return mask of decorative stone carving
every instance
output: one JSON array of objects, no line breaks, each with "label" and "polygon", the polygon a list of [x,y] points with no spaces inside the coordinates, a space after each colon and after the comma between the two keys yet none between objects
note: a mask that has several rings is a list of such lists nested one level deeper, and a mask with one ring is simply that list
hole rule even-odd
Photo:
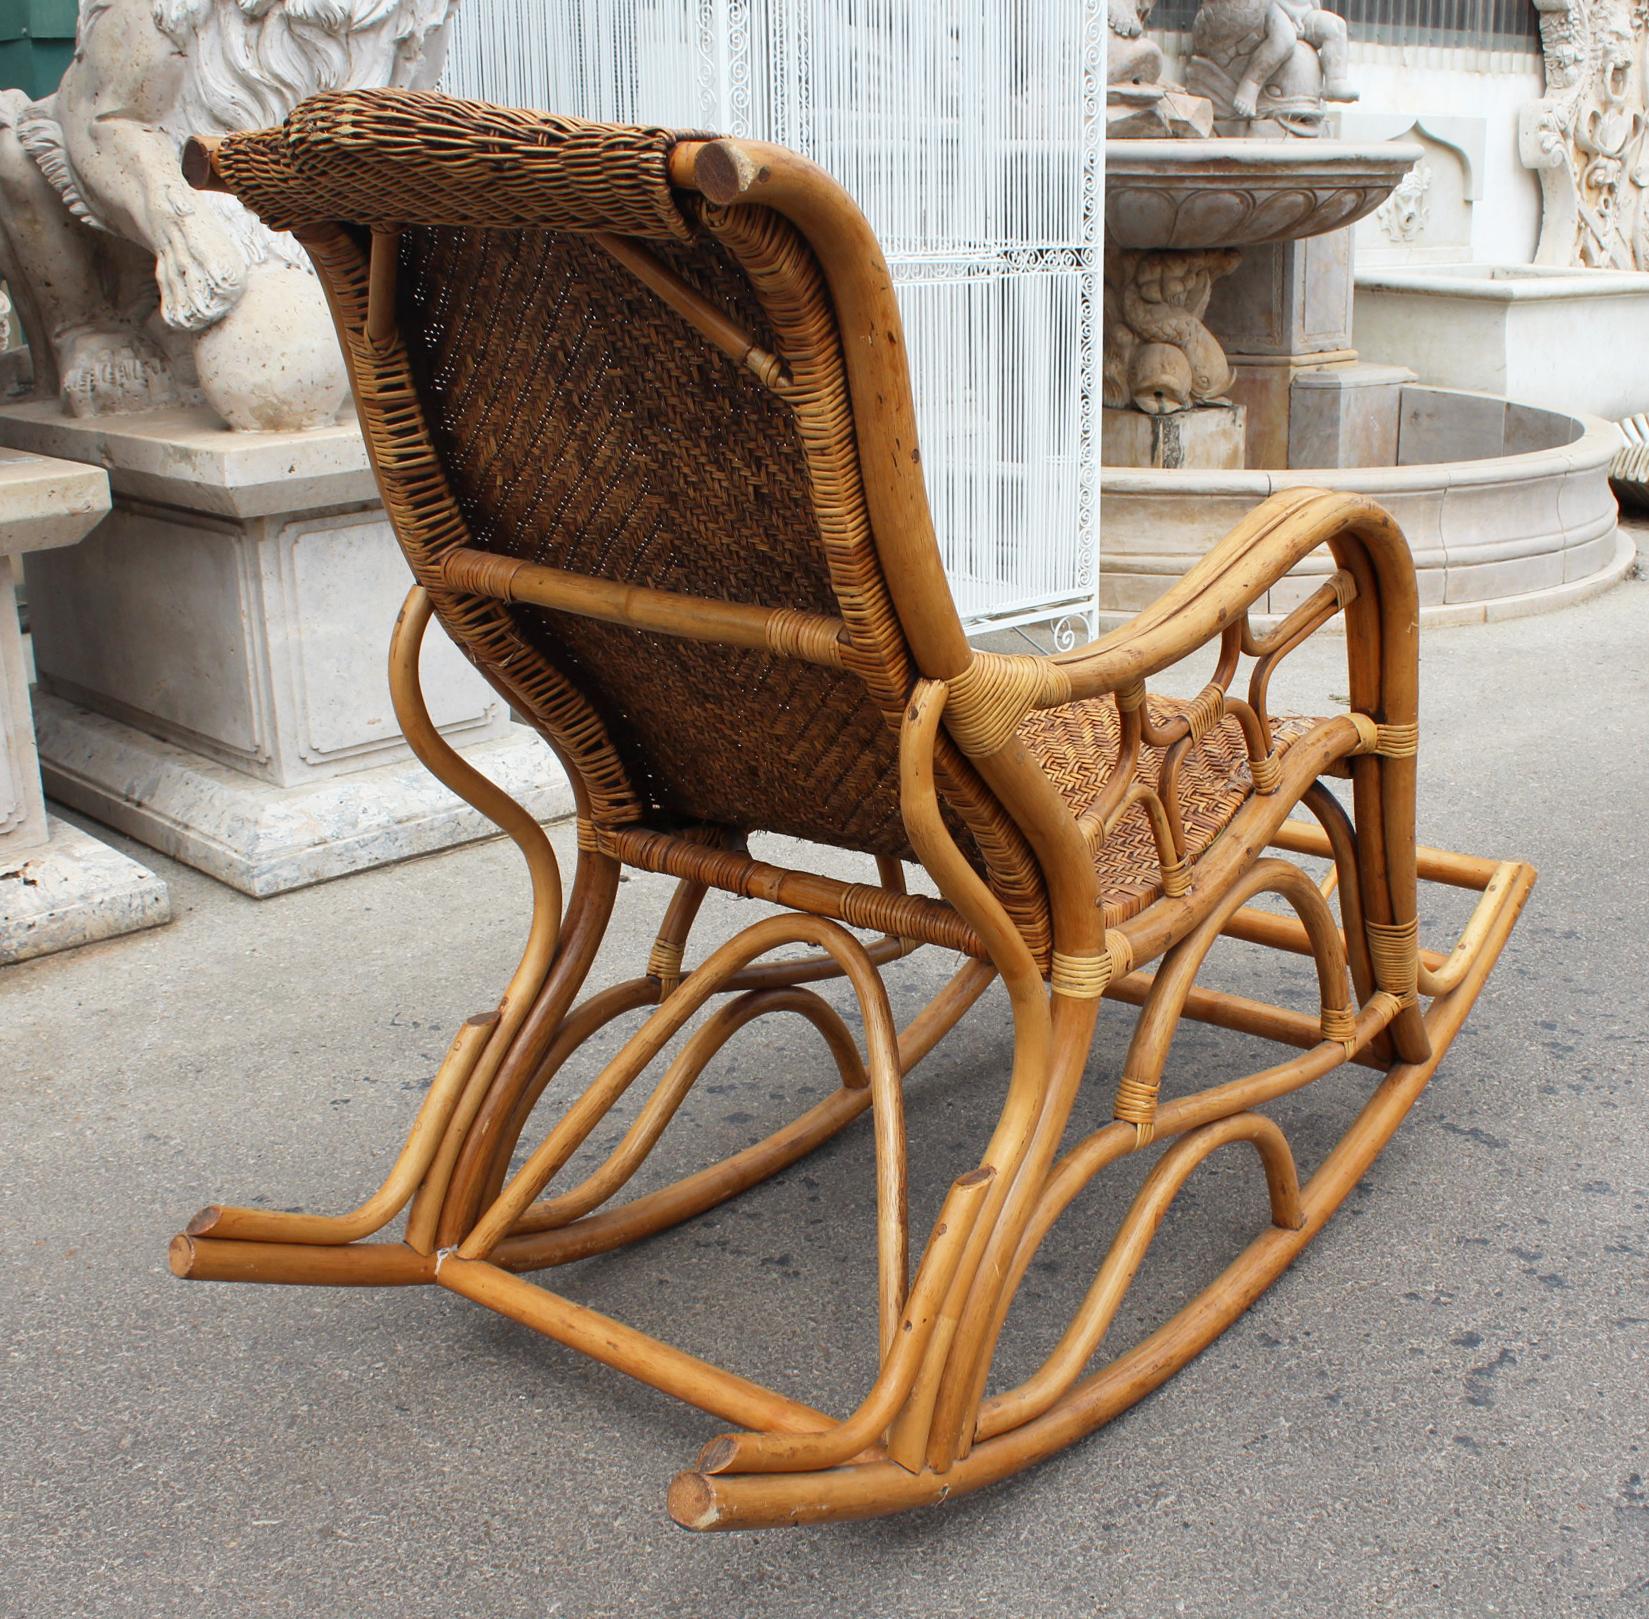
[{"label": "decorative stone carving", "polygon": [[1646,140],[1644,54],[1649,12],[1633,0],[1537,0],[1545,59],[1546,95],[1521,109],[1519,134],[1521,160],[1541,176],[1544,209],[1537,264],[1620,269],[1649,269],[1649,144]]},{"label": "decorative stone carving", "polygon": [[[1424,154],[1416,168],[1423,191],[1417,212],[1378,209],[1356,232],[1356,254],[1359,272],[1379,266],[1410,264],[1464,264],[1489,255],[1480,252],[1474,215],[1483,198],[1487,163],[1489,121],[1485,117],[1452,113],[1372,112],[1360,108],[1343,112],[1339,121],[1342,139],[1411,141]],[[1501,227],[1493,217],[1485,225],[1491,232]]]},{"label": "decorative stone carving", "polygon": [[1409,171],[1390,196],[1376,211],[1374,217],[1384,234],[1394,243],[1414,242],[1424,231],[1429,220],[1432,171],[1428,163],[1422,161]]},{"label": "decorative stone carving", "polygon": [[1108,85],[1131,84],[1161,85],[1164,60],[1160,47],[1144,36],[1143,28],[1156,0],[1109,0],[1106,65]]},{"label": "decorative stone carving", "polygon": [[1218,129],[1227,135],[1320,135],[1328,101],[1353,102],[1359,94],[1349,81],[1347,28],[1343,19],[1310,0],[1202,0],[1192,28],[1192,56],[1187,73],[1187,90],[1213,102]]},{"label": "decorative stone carving", "polygon": [[1169,414],[1223,398],[1234,379],[1222,348],[1203,322],[1216,280],[1236,268],[1241,256],[1232,249],[1193,251],[1112,251],[1107,254],[1105,277],[1105,337],[1103,361],[1103,404],[1114,409],[1130,405],[1151,415]]},{"label": "decorative stone carving", "polygon": [[179,169],[185,137],[277,124],[303,96],[322,89],[431,85],[439,75],[455,0],[81,0],[76,53],[56,93],[32,104],[20,90],[0,94],[0,268],[9,280],[31,343],[37,393],[58,394],[70,415],[93,416],[192,401],[197,391],[231,427],[250,431],[312,428],[334,421],[348,388],[320,286],[292,238],[268,231],[234,199],[191,191]]}]

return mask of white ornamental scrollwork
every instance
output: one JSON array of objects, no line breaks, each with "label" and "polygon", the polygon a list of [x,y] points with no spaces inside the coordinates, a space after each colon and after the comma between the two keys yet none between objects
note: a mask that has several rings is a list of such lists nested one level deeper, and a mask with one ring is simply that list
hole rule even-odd
[{"label": "white ornamental scrollwork", "polygon": [[1649,121],[1643,64],[1649,11],[1639,0],[1535,0],[1540,16],[1547,93],[1522,109],[1518,131],[1523,164],[1537,171],[1542,182],[1543,214],[1537,264],[1627,270],[1649,269]]}]

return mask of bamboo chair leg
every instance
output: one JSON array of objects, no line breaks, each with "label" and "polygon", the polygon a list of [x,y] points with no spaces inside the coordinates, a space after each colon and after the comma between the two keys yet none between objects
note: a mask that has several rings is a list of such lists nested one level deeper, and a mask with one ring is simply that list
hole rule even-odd
[{"label": "bamboo chair leg", "polygon": [[[528,938],[518,965],[495,1011],[467,1019],[455,1036],[397,1160],[377,1192],[347,1215],[328,1217],[227,1206],[209,1206],[192,1220],[187,1235],[233,1240],[344,1245],[373,1234],[391,1221],[438,1169],[447,1138],[471,1099],[483,1094],[555,957],[561,919],[560,871],[548,838],[530,814],[459,755],[442,737],[429,714],[420,683],[420,650],[433,611],[426,591],[415,585],[408,593],[392,633],[388,665],[389,684],[396,716],[410,748],[429,771],[512,838],[525,859],[531,880],[532,912]],[[419,1232],[408,1233],[418,1248]]]}]

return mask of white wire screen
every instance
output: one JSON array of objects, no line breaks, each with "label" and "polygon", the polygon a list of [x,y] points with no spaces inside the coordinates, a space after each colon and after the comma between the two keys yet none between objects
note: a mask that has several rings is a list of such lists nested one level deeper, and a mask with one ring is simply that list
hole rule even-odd
[{"label": "white wire screen", "polygon": [[1054,620],[1060,641],[1096,627],[1104,9],[1094,0],[683,0],[467,0],[460,11],[445,84],[456,94],[601,118],[777,140],[819,161],[858,199],[882,241],[897,281],[910,347],[930,497],[958,607],[971,627]]}]

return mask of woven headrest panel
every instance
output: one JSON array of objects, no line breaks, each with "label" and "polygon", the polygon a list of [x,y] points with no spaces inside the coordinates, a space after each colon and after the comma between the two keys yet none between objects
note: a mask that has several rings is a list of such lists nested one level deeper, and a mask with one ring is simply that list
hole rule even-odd
[{"label": "woven headrest panel", "polygon": [[493,227],[532,226],[565,231],[608,230],[643,238],[689,240],[693,233],[669,187],[666,159],[680,136],[668,130],[601,123],[411,91],[386,89],[321,94],[303,101],[279,128],[227,137],[218,150],[217,171],[235,194],[272,226],[291,230],[324,223]]}]

